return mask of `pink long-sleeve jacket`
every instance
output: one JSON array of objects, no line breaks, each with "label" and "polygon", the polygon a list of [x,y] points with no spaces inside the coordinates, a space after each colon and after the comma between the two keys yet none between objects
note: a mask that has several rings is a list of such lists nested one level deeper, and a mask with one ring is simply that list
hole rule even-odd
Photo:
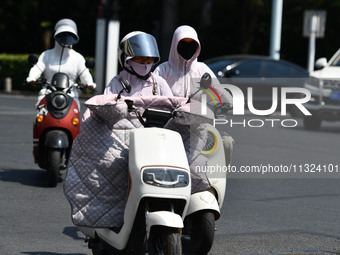
[{"label": "pink long-sleeve jacket", "polygon": [[[156,91],[156,95],[161,96],[170,96],[168,97],[174,96],[169,87],[165,80],[161,77],[157,75],[153,74],[146,80],[140,79],[134,75],[131,74],[124,70],[119,73],[119,76],[128,80],[131,86],[131,91],[129,94],[125,91],[121,94],[124,96],[149,96],[153,95],[153,88],[155,85]],[[104,91],[104,94],[118,94],[123,88],[118,79],[118,75],[111,80],[109,84]]]}]

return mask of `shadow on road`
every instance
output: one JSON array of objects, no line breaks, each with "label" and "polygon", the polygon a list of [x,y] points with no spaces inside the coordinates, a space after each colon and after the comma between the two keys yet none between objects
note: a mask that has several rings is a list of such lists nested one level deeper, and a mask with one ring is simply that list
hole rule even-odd
[{"label": "shadow on road", "polygon": [[38,251],[34,252],[22,252],[22,254],[37,255],[86,255],[88,254],[80,253],[57,253],[51,252],[41,251]]},{"label": "shadow on road", "polygon": [[64,227],[63,234],[64,234],[74,239],[75,240],[84,240],[84,238],[81,233],[78,229],[78,228],[74,226],[70,226],[68,227]]},{"label": "shadow on road", "polygon": [[44,187],[48,188],[47,183],[47,172],[43,170],[23,169],[5,169],[0,171],[0,181],[7,182],[21,183],[22,185],[38,187]]}]

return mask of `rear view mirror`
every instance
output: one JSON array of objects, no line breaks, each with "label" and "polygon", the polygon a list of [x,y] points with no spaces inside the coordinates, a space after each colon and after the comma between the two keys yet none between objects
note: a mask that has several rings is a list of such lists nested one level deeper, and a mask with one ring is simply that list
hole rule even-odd
[{"label": "rear view mirror", "polygon": [[28,61],[32,66],[36,64],[38,62],[38,58],[37,55],[33,54],[30,54],[28,57]]},{"label": "rear view mirror", "polygon": [[200,88],[204,88],[204,89],[208,88],[211,84],[211,75],[208,73],[204,73],[202,77],[201,76],[200,84]]},{"label": "rear view mirror", "polygon": [[131,87],[130,83],[127,79],[120,77],[119,76],[119,81],[121,84],[123,88],[118,94],[117,99],[120,99],[121,98],[121,94],[125,91],[128,93],[132,92],[131,91]]},{"label": "rear view mirror", "polygon": [[130,83],[127,79],[120,77],[119,76],[119,80],[124,90],[128,93],[132,92],[131,91],[131,87]]},{"label": "rear view mirror", "polygon": [[197,90],[197,91],[189,96],[187,102],[185,103],[190,103],[192,97],[194,97],[200,90],[201,89],[205,89],[209,87],[211,84],[211,75],[207,72],[203,74],[200,81],[200,85],[200,89]]},{"label": "rear view mirror", "polygon": [[95,61],[91,58],[90,58],[86,60],[85,65],[86,67],[90,69],[94,69],[95,65]]}]

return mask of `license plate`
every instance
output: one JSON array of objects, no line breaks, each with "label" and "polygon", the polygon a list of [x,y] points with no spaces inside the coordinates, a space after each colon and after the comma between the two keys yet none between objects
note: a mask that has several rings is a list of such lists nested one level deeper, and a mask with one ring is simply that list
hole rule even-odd
[{"label": "license plate", "polygon": [[333,100],[340,101],[340,91],[338,91],[332,90],[330,95],[330,99]]}]

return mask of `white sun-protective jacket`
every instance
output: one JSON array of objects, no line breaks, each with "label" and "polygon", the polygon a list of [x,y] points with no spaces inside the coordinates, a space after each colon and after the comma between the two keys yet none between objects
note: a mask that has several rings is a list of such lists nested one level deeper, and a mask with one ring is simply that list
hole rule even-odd
[{"label": "white sun-protective jacket", "polygon": [[[28,82],[36,81],[43,74],[44,78],[49,82],[51,82],[53,75],[58,72],[62,72],[67,74],[69,78],[69,86],[73,85],[77,80],[78,76],[80,78],[81,82],[86,84],[91,85],[95,88],[96,86],[88,69],[85,65],[85,59],[81,54],[70,48],[64,48],[60,46],[56,41],[55,43],[55,47],[51,49],[45,51],[41,54],[37,63],[32,67],[26,80]],[[46,93],[50,93],[49,90],[43,88],[39,93],[38,102],[44,97]],[[71,92],[71,96],[76,100],[79,107],[78,97],[78,93],[75,87]]]},{"label": "white sun-protective jacket", "polygon": [[[201,48],[199,40],[196,32],[191,26],[184,25],[177,28],[174,33],[172,40],[168,61],[161,64],[155,69],[154,73],[159,75],[165,79],[170,87],[172,91],[174,96],[185,97],[189,97],[190,93],[194,93],[196,91],[190,91],[190,86],[193,79],[199,80],[203,75],[205,73],[210,73],[212,80],[212,85],[220,95],[221,99],[223,103],[228,103],[232,106],[232,98],[230,94],[224,89],[218,87],[219,82],[214,74],[211,70],[205,63],[197,61]],[[198,47],[195,53],[190,60],[186,60],[181,57],[177,50],[177,47],[180,40],[185,38],[190,38],[194,40],[198,43]]]}]

